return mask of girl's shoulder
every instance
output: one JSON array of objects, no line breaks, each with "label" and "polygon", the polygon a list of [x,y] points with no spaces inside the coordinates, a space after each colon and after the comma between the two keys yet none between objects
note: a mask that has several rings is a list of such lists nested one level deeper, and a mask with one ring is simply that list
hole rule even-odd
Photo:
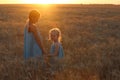
[{"label": "girl's shoulder", "polygon": [[29,31],[32,32],[36,32],[37,30],[37,29],[36,25],[29,25]]}]

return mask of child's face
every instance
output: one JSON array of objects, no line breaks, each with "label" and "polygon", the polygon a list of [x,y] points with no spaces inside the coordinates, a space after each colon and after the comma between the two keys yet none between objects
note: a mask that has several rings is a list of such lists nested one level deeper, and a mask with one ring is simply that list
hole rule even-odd
[{"label": "child's face", "polygon": [[55,42],[59,41],[58,40],[58,35],[53,33],[51,33],[51,40]]}]

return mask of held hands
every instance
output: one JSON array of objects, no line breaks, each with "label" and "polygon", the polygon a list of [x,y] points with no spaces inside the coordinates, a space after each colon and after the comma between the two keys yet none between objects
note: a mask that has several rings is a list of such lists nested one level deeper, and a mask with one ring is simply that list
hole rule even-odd
[{"label": "held hands", "polygon": [[44,57],[45,62],[49,62],[51,55],[49,54],[45,54]]},{"label": "held hands", "polygon": [[47,53],[44,49],[43,51],[43,55],[47,55]]},{"label": "held hands", "polygon": [[44,59],[45,63],[48,67],[51,67],[50,62],[50,58],[48,54],[46,55],[44,55]]}]

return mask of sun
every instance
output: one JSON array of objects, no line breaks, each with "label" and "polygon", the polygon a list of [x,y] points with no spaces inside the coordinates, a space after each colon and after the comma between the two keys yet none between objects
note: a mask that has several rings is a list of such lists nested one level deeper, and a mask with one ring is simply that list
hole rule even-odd
[{"label": "sun", "polygon": [[22,0],[23,3],[32,4],[64,4],[69,2],[71,0]]}]

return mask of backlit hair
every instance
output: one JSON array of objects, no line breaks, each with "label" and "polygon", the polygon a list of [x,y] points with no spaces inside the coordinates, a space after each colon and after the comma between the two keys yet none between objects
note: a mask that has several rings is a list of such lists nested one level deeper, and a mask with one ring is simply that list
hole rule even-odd
[{"label": "backlit hair", "polygon": [[59,28],[54,28],[50,30],[49,33],[49,40],[51,40],[51,34],[54,34],[58,36],[58,41],[61,42],[61,32]]},{"label": "backlit hair", "polygon": [[40,17],[40,15],[39,11],[35,10],[32,10],[29,14],[29,20],[33,22],[34,22],[35,19]]}]

